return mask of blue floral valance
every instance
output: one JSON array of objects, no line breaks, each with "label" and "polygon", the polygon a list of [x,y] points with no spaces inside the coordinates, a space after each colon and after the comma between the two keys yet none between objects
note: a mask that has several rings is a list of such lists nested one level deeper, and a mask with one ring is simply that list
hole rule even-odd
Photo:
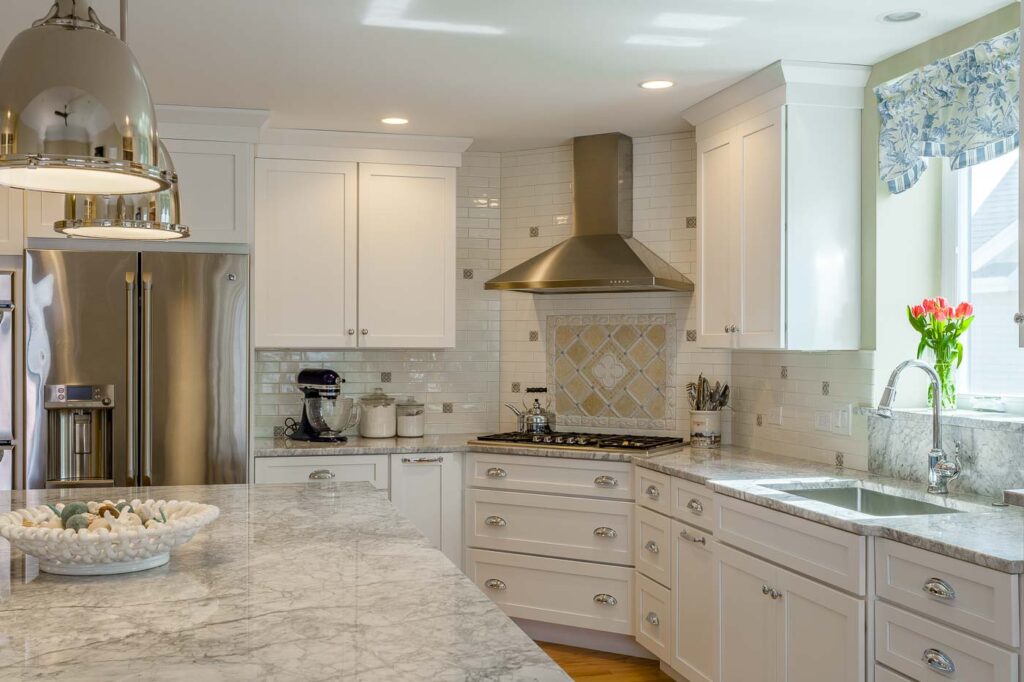
[{"label": "blue floral valance", "polygon": [[984,42],[875,88],[881,120],[880,145],[880,176],[894,194],[905,191],[915,184],[927,166],[926,157],[946,157],[951,159],[951,169],[958,169],[982,162],[1014,150],[1019,146],[1019,111],[1020,33],[1019,29]]}]

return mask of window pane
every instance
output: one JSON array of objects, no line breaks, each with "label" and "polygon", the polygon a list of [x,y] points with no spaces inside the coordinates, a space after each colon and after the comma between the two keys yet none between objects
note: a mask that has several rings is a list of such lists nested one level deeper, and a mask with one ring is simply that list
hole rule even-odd
[{"label": "window pane", "polygon": [[966,258],[960,261],[967,267],[967,298],[974,304],[976,318],[965,340],[965,362],[968,374],[966,387],[972,394],[1024,395],[1024,351],[1018,348],[1018,329],[1011,321],[1018,308],[1018,184],[1019,155],[1012,153],[962,171],[968,173],[967,242]]}]

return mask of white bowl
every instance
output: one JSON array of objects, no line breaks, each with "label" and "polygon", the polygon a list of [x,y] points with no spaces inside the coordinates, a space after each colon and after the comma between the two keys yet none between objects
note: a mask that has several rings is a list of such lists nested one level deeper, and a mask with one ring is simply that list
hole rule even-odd
[{"label": "white bowl", "polygon": [[219,510],[216,506],[186,501],[148,501],[132,500],[132,508],[155,504],[166,514],[166,522],[113,531],[102,529],[93,531],[22,526],[24,518],[39,524],[55,517],[53,510],[46,505],[0,514],[0,536],[8,540],[12,546],[38,559],[40,570],[49,573],[67,575],[105,575],[145,570],[168,563],[171,550],[189,541],[200,529],[219,517]]}]

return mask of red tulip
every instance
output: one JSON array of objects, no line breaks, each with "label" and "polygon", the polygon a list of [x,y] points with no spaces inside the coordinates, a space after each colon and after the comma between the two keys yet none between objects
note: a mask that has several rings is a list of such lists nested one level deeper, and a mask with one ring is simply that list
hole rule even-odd
[{"label": "red tulip", "polygon": [[937,305],[933,299],[923,299],[922,306],[925,312],[934,314],[937,310]]},{"label": "red tulip", "polygon": [[923,306],[918,305],[911,308],[911,313],[914,318],[919,318],[925,314],[925,310]]},{"label": "red tulip", "polygon": [[944,309],[948,307],[948,302],[944,298],[940,296],[935,299],[937,305],[939,309]]},{"label": "red tulip", "polygon": [[964,301],[959,304],[956,309],[955,314],[956,318],[963,318],[969,316],[973,314],[973,306],[968,302]]},{"label": "red tulip", "polygon": [[946,321],[948,316],[947,311],[949,309],[940,309],[934,313],[935,320],[941,322]]}]

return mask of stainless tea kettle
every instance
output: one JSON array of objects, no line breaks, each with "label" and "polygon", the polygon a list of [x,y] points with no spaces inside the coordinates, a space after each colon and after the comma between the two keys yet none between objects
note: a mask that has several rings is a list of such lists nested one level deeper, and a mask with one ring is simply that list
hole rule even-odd
[{"label": "stainless tea kettle", "polygon": [[534,398],[532,407],[526,403],[529,397],[522,402],[525,408],[521,409],[510,403],[504,404],[517,415],[517,432],[531,434],[545,434],[550,433],[554,430],[555,422],[555,414],[549,410],[551,401],[547,394],[547,389],[543,387],[526,388],[526,394],[544,394],[546,400],[545,405],[541,406],[539,398]]}]

